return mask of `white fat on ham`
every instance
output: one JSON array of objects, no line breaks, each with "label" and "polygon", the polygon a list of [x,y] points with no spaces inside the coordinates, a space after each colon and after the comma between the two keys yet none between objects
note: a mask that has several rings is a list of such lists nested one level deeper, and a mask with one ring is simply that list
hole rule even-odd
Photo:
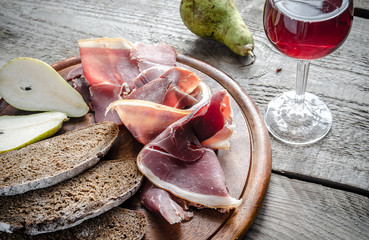
[{"label": "white fat on ham", "polygon": [[195,110],[207,103],[210,102],[211,96],[211,91],[209,87],[205,82],[201,81],[198,86],[191,94],[191,95],[196,96],[197,102],[197,103],[190,108],[188,109]]},{"label": "white fat on ham", "polygon": [[82,39],[78,41],[79,47],[94,48],[99,48],[118,49],[131,49],[135,47],[128,41],[122,38],[99,38],[97,39]]},{"label": "white fat on ham", "polygon": [[235,127],[235,125],[231,124],[228,123],[230,122],[226,122],[223,128],[219,131],[213,136],[212,137],[201,142],[201,145],[207,146],[212,148],[213,149],[229,149],[230,147],[230,143],[229,139],[233,134]]},{"label": "white fat on ham", "polygon": [[132,47],[131,54],[131,58],[137,60],[139,69],[140,71],[144,71],[146,69],[159,65],[172,66],[176,66],[176,53],[174,49],[170,46],[166,44],[151,44],[137,43],[133,49]]}]

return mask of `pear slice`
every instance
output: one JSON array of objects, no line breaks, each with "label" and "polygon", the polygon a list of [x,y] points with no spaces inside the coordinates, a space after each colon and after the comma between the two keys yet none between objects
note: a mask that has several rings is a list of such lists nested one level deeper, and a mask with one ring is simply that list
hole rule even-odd
[{"label": "pear slice", "polygon": [[0,153],[12,150],[21,148],[32,143],[42,140],[55,134],[61,127],[64,121],[68,120],[67,114],[60,112],[44,112],[40,113],[28,115],[22,115],[12,116],[8,115],[0,116]]},{"label": "pear slice", "polygon": [[80,117],[86,114],[89,110],[89,108],[79,93],[72,87],[49,65],[39,60],[26,57],[21,57],[10,61],[0,69],[0,94],[4,99],[8,103],[14,107],[22,110],[33,111],[55,111],[64,112],[70,117]]}]

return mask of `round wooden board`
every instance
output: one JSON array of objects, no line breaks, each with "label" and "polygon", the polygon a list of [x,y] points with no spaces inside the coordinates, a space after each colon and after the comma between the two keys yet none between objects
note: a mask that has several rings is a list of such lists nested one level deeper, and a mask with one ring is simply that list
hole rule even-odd
[{"label": "round wooden board", "polygon": [[[141,211],[146,215],[149,223],[144,239],[233,239],[240,238],[245,235],[252,224],[263,202],[269,183],[271,172],[271,150],[268,133],[263,120],[255,104],[242,87],[223,72],[203,62],[185,55],[177,54],[178,65],[187,67],[197,73],[201,79],[207,83],[213,92],[222,89],[226,89],[232,97],[233,120],[236,126],[236,130],[231,139],[231,148],[227,150],[219,150],[217,154],[225,175],[230,195],[236,198],[243,198],[242,204],[238,208],[227,213],[221,213],[212,209],[189,209],[195,214],[192,220],[179,224],[170,225],[160,216],[148,211],[140,202],[138,193],[131,198],[121,206]],[[121,126],[119,137],[104,159],[111,159],[135,157],[142,147],[131,135],[124,126]],[[65,80],[69,72],[81,64],[79,56],[55,63],[51,66],[59,72]],[[89,113],[83,118],[71,118],[61,129],[58,134],[94,123],[93,113]],[[13,108],[2,101],[0,105],[0,115],[9,114],[18,114],[27,113]]]}]

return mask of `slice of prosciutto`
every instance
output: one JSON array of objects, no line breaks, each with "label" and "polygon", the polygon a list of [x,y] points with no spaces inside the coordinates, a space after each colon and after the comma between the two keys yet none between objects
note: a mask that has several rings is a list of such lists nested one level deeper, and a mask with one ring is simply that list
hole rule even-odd
[{"label": "slice of prosciutto", "polygon": [[[192,203],[210,208],[217,208],[225,210],[237,207],[242,201],[234,198],[229,195],[223,171],[216,155],[213,150],[200,144],[199,138],[211,138],[207,130],[200,132],[200,129],[194,130],[193,125],[197,128],[200,120],[204,121],[208,124],[202,123],[205,128],[211,128],[215,127],[220,132],[223,128],[218,121],[224,123],[225,115],[229,114],[230,110],[221,108],[227,95],[226,91],[220,91],[213,96],[210,103],[198,109],[192,113],[172,124],[156,138],[144,147],[139,154],[137,158],[137,165],[140,170],[152,183],[176,196]],[[221,115],[210,113],[217,119],[208,118],[207,112],[214,108],[217,109],[222,109]],[[212,136],[216,135],[215,131]],[[196,120],[193,124],[192,120]]]},{"label": "slice of prosciutto", "polygon": [[[144,147],[148,150],[158,150],[176,159],[186,162],[190,162],[198,160],[203,156],[204,150],[194,132],[191,127],[190,121],[191,117],[197,112],[194,112],[189,115],[175,122],[168,127],[159,135],[147,145]],[[141,157],[144,157],[147,151],[143,150]]]},{"label": "slice of prosciutto", "polygon": [[157,104],[149,101],[139,100],[133,100],[126,99],[120,100],[111,103],[107,109],[107,113],[114,108],[116,115],[117,113],[121,120],[134,137],[141,143],[145,145],[147,144],[155,138],[161,133],[170,125],[180,119],[186,116],[192,112],[192,110],[180,109],[175,108],[166,106],[161,104]]},{"label": "slice of prosciutto", "polygon": [[78,41],[83,71],[84,76],[91,86],[107,83],[117,85],[120,87],[124,82],[131,90],[134,86],[134,81],[138,74],[140,73],[138,67],[137,62],[131,59],[131,50],[135,48],[132,44],[124,39],[101,38],[99,39],[87,39]]},{"label": "slice of prosciutto", "polygon": [[120,118],[116,112],[109,112],[105,115],[106,109],[113,101],[119,100],[118,96],[121,90],[120,86],[114,84],[108,83],[104,83],[90,86],[90,97],[93,110],[95,114],[95,121],[98,122],[107,121],[111,121],[119,125],[123,123]]},{"label": "slice of prosciutto", "polygon": [[232,111],[229,94],[225,91],[219,91],[212,97],[211,104],[205,105],[191,121],[192,127],[202,145],[208,146],[214,149],[229,149],[230,143],[228,140],[233,133],[235,127],[232,123]]},{"label": "slice of prosciutto", "polygon": [[124,124],[136,139],[141,143],[145,145],[149,143],[167,128],[167,127],[183,117],[185,117],[196,109],[204,105],[209,103],[211,95],[209,87],[204,82],[200,82],[199,86],[197,87],[198,91],[197,96],[198,100],[197,104],[188,109],[179,109],[151,102],[145,100],[129,99],[118,100],[110,104],[107,110],[107,114],[109,114],[110,110],[114,110],[118,115]]},{"label": "slice of prosciutto", "polygon": [[219,163],[218,159],[213,150],[204,147],[204,153],[201,158],[195,161],[183,161],[173,157],[170,153],[166,153],[154,148],[144,148],[138,156],[137,163],[140,170],[149,180],[157,186],[173,194],[190,202],[195,203],[210,208],[231,209],[236,207],[243,201],[231,197],[228,192],[223,171]]},{"label": "slice of prosciutto", "polygon": [[122,124],[117,114],[112,112],[105,116],[106,107],[112,102],[119,99],[119,95],[123,84],[128,92],[134,87],[134,80],[139,73],[137,62],[131,60],[130,56],[133,45],[124,39],[119,39],[102,38],[98,39],[87,39],[78,41],[84,77],[85,77],[90,86],[90,91],[92,107],[95,113],[95,122],[108,121],[112,121],[118,124]]},{"label": "slice of prosciutto", "polygon": [[145,181],[143,186],[141,190],[141,195],[140,197],[141,201],[150,211],[159,213],[171,224],[179,223],[180,222],[189,220],[193,217],[193,213],[185,210],[189,210],[186,202],[179,198],[178,198],[166,191],[153,185],[150,181]]},{"label": "slice of prosciutto", "polygon": [[137,89],[150,82],[158,78],[167,71],[168,71],[170,67],[166,66],[153,66],[155,67],[151,67],[143,71],[136,77],[134,81],[135,87]]},{"label": "slice of prosciutto", "polygon": [[176,53],[174,49],[170,46],[165,44],[151,44],[137,43],[131,51],[131,58],[138,62],[139,71],[143,71],[151,67],[161,65],[172,66],[176,66]]},{"label": "slice of prosciutto", "polygon": [[[197,145],[206,146],[216,149],[221,148],[226,148],[230,146],[229,139],[233,132],[235,126],[232,123],[232,112],[228,93],[224,90],[216,92],[212,97],[210,101],[200,106],[190,115],[174,123],[166,129],[161,135],[154,139],[152,144],[157,144],[166,151],[172,153],[181,151],[181,154],[187,153],[191,150],[196,148]],[[176,157],[186,161],[192,161],[197,159],[187,156],[181,157],[179,152]],[[167,142],[170,143],[177,143],[176,148],[170,150],[165,147]],[[179,137],[176,135],[182,135]]]},{"label": "slice of prosciutto", "polygon": [[198,100],[193,96],[191,94],[199,85],[201,81],[194,73],[186,69],[178,67],[173,67],[168,70],[162,74],[159,78],[153,80],[145,84],[127,96],[127,99],[134,99],[145,100],[150,101],[168,106],[179,108],[183,108],[194,105]]}]

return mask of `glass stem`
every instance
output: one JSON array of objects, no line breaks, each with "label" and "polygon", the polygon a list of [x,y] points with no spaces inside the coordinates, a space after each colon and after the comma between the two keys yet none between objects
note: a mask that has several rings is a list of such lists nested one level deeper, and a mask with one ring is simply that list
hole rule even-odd
[{"label": "glass stem", "polygon": [[295,103],[303,106],[305,94],[306,90],[308,75],[309,70],[310,62],[309,60],[298,60],[297,66],[296,83],[296,90]]}]

